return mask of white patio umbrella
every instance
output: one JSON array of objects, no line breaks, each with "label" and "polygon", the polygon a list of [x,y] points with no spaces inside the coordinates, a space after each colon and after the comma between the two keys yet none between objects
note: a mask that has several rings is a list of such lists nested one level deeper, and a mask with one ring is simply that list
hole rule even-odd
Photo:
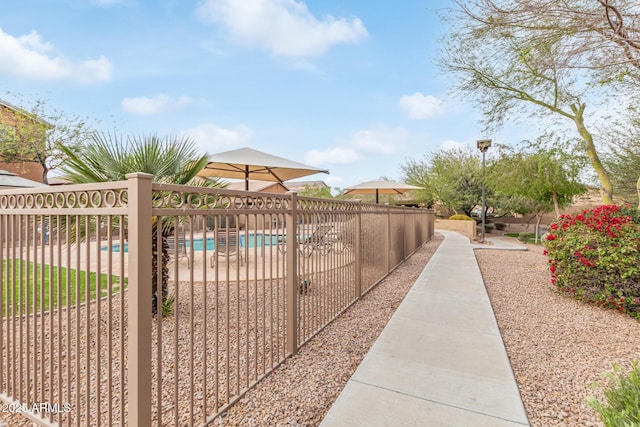
[{"label": "white patio umbrella", "polygon": [[272,181],[282,183],[289,180],[318,173],[329,173],[329,171],[300,163],[249,148],[242,148],[234,150],[216,154],[210,156],[210,161],[204,169],[197,176],[206,177],[236,178],[245,180],[245,190],[248,190],[249,180]]},{"label": "white patio umbrella", "polygon": [[34,181],[21,177],[14,173],[4,170],[0,170],[0,189],[7,188],[24,188],[43,187],[48,185],[40,182]]},{"label": "white patio umbrella", "polygon": [[346,188],[345,194],[375,194],[375,200],[377,204],[379,201],[379,194],[403,194],[403,193],[411,190],[422,189],[422,187],[390,181],[380,180],[372,180],[350,187]]}]

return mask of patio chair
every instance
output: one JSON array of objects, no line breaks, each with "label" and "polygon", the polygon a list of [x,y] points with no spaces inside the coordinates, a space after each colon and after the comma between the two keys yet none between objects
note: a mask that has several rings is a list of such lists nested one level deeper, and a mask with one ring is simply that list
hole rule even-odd
[{"label": "patio chair", "polygon": [[214,251],[210,258],[211,267],[214,268],[219,256],[223,256],[227,259],[235,255],[240,261],[241,266],[244,262],[244,246],[243,241],[235,231],[219,230],[216,234]]},{"label": "patio chair", "polygon": [[333,225],[318,225],[311,235],[304,239],[303,243],[310,243],[315,244],[324,242],[327,236],[333,229]]},{"label": "patio chair", "polygon": [[[328,238],[332,235],[333,225],[318,225],[314,231],[309,235],[304,235],[300,236],[300,228],[298,231],[298,244],[300,252],[302,252],[305,257],[310,257],[314,250],[318,250],[323,255],[330,251],[333,245],[334,239]],[[282,253],[286,253],[286,239],[281,239],[277,242]]]},{"label": "patio chair", "polygon": [[331,249],[332,243],[331,239],[328,238],[333,229],[333,225],[318,225],[314,231],[310,235],[301,237],[299,245],[301,252],[307,257],[311,256],[314,250],[318,250],[323,256]]},{"label": "patio chair", "polygon": [[303,242],[303,251],[308,257],[313,250],[319,250],[320,253],[324,255],[331,249],[332,243],[332,239],[329,239],[329,236],[332,231],[334,227],[333,225],[318,225],[311,235],[306,238]]},{"label": "patio chair", "polygon": [[179,234],[178,236],[169,236],[167,239],[169,249],[169,253],[170,261],[175,260],[179,262],[181,258],[186,258],[188,263],[188,268],[190,268],[190,258],[189,253],[187,249],[185,237]]}]

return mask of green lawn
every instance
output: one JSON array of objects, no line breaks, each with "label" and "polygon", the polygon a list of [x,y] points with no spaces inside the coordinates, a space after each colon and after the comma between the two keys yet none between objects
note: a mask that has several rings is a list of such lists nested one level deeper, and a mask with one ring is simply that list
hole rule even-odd
[{"label": "green lawn", "polygon": [[[88,279],[85,271],[79,271],[54,266],[51,270],[50,265],[37,264],[3,259],[1,280],[3,284],[2,289],[2,316],[11,307],[13,302],[14,314],[18,314],[21,304],[23,313],[59,308],[67,306],[67,298],[69,298],[69,305],[85,302],[87,298],[87,285],[89,289],[89,300],[94,300],[96,296],[96,290],[100,288],[100,297],[108,295],[108,275],[104,273],[99,276],[99,287],[96,283],[98,278],[97,273],[90,273]],[[120,276],[111,276],[113,293],[120,290]],[[36,297],[35,304],[33,296],[35,292]],[[22,304],[19,303],[22,297]],[[12,284],[14,288],[9,288]],[[8,297],[12,301],[7,301]]]},{"label": "green lawn", "polygon": [[[516,238],[527,243],[535,244],[535,234],[531,232],[522,232],[520,233],[505,233],[505,236],[512,237]],[[538,244],[542,244],[542,239],[538,237]]]}]

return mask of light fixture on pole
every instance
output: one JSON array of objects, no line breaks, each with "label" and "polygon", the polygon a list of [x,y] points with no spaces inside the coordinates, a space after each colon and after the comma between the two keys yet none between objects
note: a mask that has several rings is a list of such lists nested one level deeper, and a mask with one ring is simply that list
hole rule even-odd
[{"label": "light fixture on pole", "polygon": [[486,210],[485,187],[485,154],[489,147],[491,147],[492,141],[493,140],[487,139],[483,140],[477,140],[477,147],[482,153],[482,204],[481,219],[482,223],[481,228],[481,242],[484,243],[485,241],[485,229],[486,215],[485,210]]}]

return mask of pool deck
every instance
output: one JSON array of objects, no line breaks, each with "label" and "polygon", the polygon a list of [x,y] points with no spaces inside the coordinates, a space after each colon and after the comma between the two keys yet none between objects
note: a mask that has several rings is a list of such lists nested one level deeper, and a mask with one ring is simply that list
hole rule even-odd
[{"label": "pool deck", "polygon": [[[243,248],[243,260],[242,264],[234,254],[227,260],[225,256],[218,257],[219,267],[216,271],[211,265],[211,260],[214,255],[214,250],[196,250],[192,252],[187,248],[186,254],[171,259],[168,265],[169,269],[169,277],[171,281],[197,281],[254,280],[259,280],[283,275],[284,253],[280,245],[272,245],[252,247]],[[43,253],[39,246],[35,249],[31,248],[30,261],[43,260],[48,265],[53,258],[55,264],[75,268],[79,265],[81,270],[99,271],[103,273],[110,272],[115,275],[128,274],[128,252],[102,250],[108,244],[107,240],[86,242],[82,242],[78,245],[73,245],[69,248],[65,245],[45,245]],[[315,251],[308,259],[320,260],[323,256]],[[194,233],[193,237],[194,241],[203,240],[203,233]],[[281,240],[283,235],[281,230],[275,231],[271,234]],[[322,271],[322,262],[314,262],[315,267]],[[118,240],[111,241],[112,246],[121,244]],[[207,239],[212,238],[212,233],[207,233]],[[33,256],[37,250],[37,257]]]}]

